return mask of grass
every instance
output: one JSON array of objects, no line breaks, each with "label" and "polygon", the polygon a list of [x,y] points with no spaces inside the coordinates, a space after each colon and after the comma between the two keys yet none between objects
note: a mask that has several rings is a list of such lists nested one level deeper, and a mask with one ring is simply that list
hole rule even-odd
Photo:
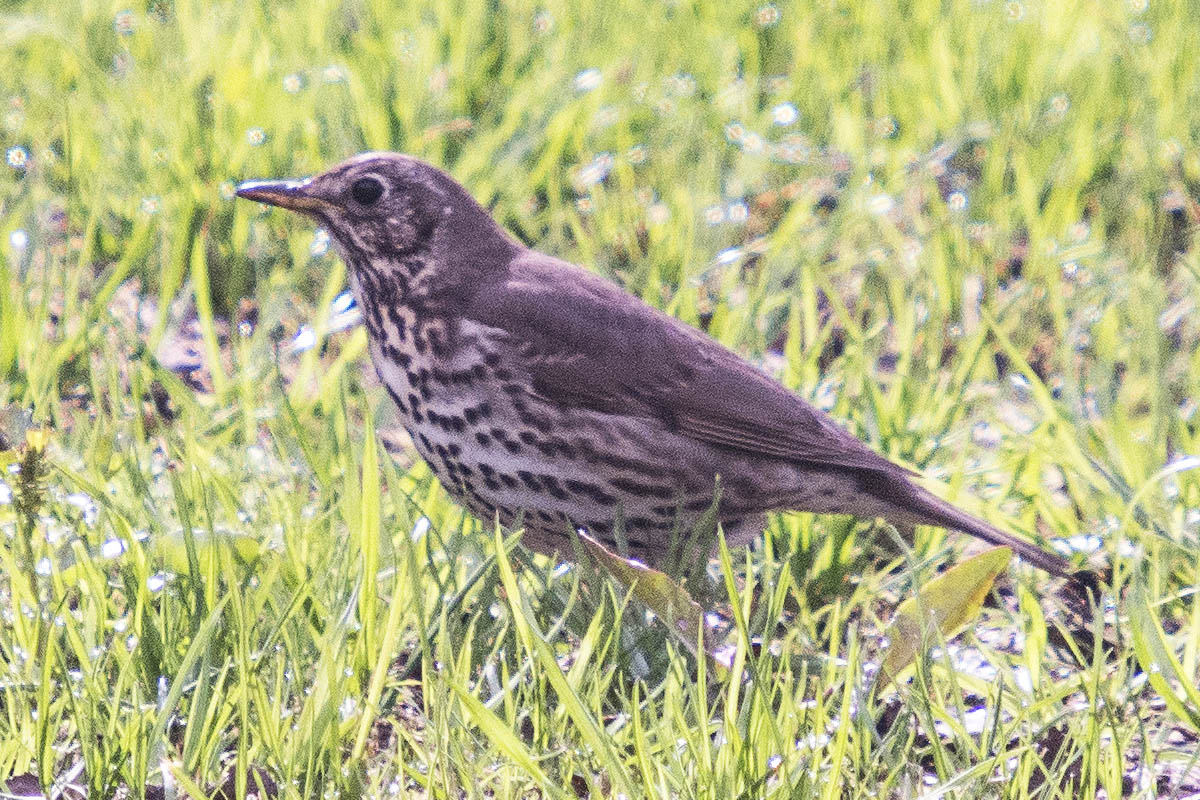
[{"label": "grass", "polygon": [[[1193,3],[896,2],[865,4],[598,3],[262,4],[155,2],[134,8],[70,1],[3,5],[0,32],[0,434],[20,442],[25,411],[50,432],[46,449],[9,450],[0,493],[0,775],[32,775],[51,797],[82,785],[92,797],[274,796],[711,797],[1190,797],[1200,785],[1200,603],[1199,449],[1200,142],[1200,9]],[[526,243],[594,268],[758,362],[886,453],[942,481],[944,493],[1015,530],[1065,542],[1113,568],[1113,591],[1074,659],[1060,644],[1057,593],[1044,577],[1020,567],[971,631],[927,651],[910,681],[876,697],[869,692],[892,611],[963,544],[924,529],[899,557],[886,530],[837,518],[778,517],[753,549],[728,553],[710,569],[730,671],[694,658],[612,580],[528,555],[507,533],[463,517],[408,449],[385,453],[397,423],[366,365],[362,330],[324,336],[346,273],[306,222],[231,199],[234,180],[306,174],[366,148],[404,150],[446,167]],[[320,346],[292,346],[307,325]]]}]

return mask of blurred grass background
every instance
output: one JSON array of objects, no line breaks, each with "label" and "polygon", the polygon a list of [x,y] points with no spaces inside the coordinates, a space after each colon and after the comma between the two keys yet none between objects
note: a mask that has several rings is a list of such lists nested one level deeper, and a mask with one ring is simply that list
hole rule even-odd
[{"label": "blurred grass background", "polygon": [[[53,430],[44,460],[10,449],[0,491],[3,627],[0,633],[0,773],[138,796],[239,795],[268,779],[279,796],[791,796],[822,795],[1183,796],[1197,792],[1200,486],[1195,476],[1200,375],[1196,232],[1200,214],[1200,7],[1193,1],[1066,2],[558,3],[21,3],[0,4],[0,435],[17,442],[29,417]],[[303,221],[232,200],[239,179],[307,175],[364,149],[401,149],[447,169],[525,243],[591,267],[752,358],[887,453],[943,480],[946,494],[1007,526],[1115,565],[1115,590],[1101,633],[1119,645],[1081,669],[1048,648],[1042,577],[1021,569],[980,628],[919,664],[915,681],[877,706],[865,694],[890,610],[946,556],[941,532],[921,531],[908,565],[871,543],[889,536],[869,526],[797,515],[774,520],[762,543],[725,566],[737,589],[721,606],[738,660],[732,676],[707,674],[614,586],[498,546],[491,528],[462,517],[402,446],[394,460],[376,449],[376,428],[390,443],[395,422],[365,362],[361,329],[327,336],[346,277],[326,240]]]}]

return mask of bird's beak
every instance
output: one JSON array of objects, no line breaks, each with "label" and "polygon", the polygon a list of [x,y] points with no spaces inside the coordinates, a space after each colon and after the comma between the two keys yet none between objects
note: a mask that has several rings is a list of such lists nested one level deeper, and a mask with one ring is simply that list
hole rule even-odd
[{"label": "bird's beak", "polygon": [[327,213],[333,208],[332,204],[309,190],[311,180],[271,181],[255,180],[241,183],[235,192],[239,197],[303,213]]}]

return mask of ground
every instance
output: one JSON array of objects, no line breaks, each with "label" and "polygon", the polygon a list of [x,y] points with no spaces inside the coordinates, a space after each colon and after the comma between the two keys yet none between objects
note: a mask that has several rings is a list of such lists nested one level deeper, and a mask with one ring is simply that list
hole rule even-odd
[{"label": "ground", "polygon": [[[130,8],[84,1],[7,4],[0,16],[0,416],[0,610],[0,773],[13,793],[88,796],[764,797],[1194,797],[1200,795],[1200,604],[1200,459],[1200,292],[1200,10],[1192,3],[896,2],[865,4],[598,3],[254,4],[156,1]],[[931,647],[896,687],[872,689],[897,606],[971,549],[961,536],[804,515],[777,517],[754,547],[719,558],[690,589],[705,602],[730,670],[696,657],[612,577],[527,554],[511,536],[453,506],[412,452],[371,370],[329,239],[303,220],[233,199],[237,180],[305,175],[365,149],[401,149],[445,167],[525,243],[595,270],[725,343],[835,416],[880,451],[924,473],[941,493],[1003,526],[1051,543],[1112,577],[1090,624],[1069,613],[1063,586],[1021,564],[1009,569],[968,631]]]}]

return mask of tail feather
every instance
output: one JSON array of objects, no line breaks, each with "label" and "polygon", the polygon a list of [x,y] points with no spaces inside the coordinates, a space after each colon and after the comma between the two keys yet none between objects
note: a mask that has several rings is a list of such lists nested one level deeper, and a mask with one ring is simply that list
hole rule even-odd
[{"label": "tail feather", "polygon": [[1033,543],[1002,530],[942,500],[926,490],[910,483],[912,491],[900,499],[890,492],[883,498],[888,502],[897,506],[901,512],[896,517],[912,523],[934,525],[960,531],[994,545],[1010,547],[1014,553],[1035,566],[1055,576],[1070,577],[1074,572],[1068,560]]}]

